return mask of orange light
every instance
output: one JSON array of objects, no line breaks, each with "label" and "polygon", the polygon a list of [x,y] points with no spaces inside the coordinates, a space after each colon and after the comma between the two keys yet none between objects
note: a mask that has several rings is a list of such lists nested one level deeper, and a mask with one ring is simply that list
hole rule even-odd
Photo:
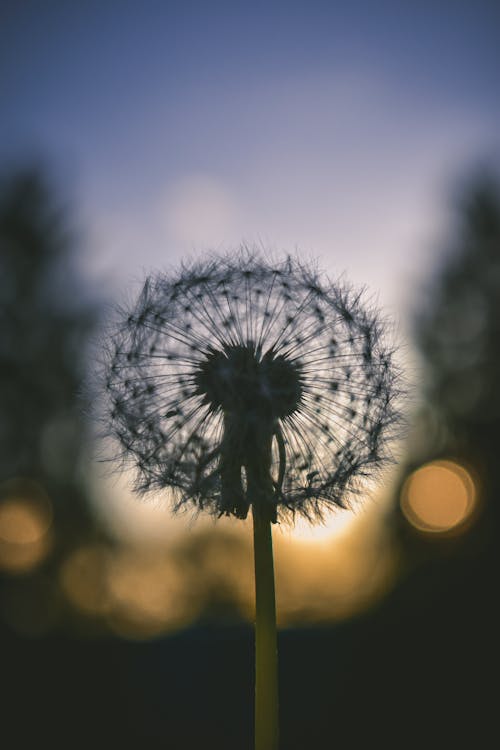
[{"label": "orange light", "polygon": [[60,580],[61,586],[66,596],[73,606],[85,614],[93,616],[103,615],[109,607],[109,599],[105,583],[106,567],[109,561],[109,553],[104,546],[96,544],[89,544],[76,549],[64,562],[60,572]]},{"label": "orange light", "polygon": [[116,634],[129,639],[145,639],[157,636],[169,631],[174,631],[184,626],[194,619],[196,607],[193,597],[185,589],[185,582],[176,564],[166,556],[156,551],[145,553],[138,550],[123,550],[111,559],[107,571],[107,584],[111,609],[107,617],[108,624]]},{"label": "orange light", "polygon": [[45,558],[50,549],[51,543],[50,529],[52,521],[52,507],[49,499],[41,487],[30,480],[17,479],[4,483],[0,487],[0,567],[13,573],[22,573],[33,569]]},{"label": "orange light", "polygon": [[35,542],[28,544],[9,544],[0,540],[0,568],[5,570],[13,574],[21,574],[31,571],[41,564],[51,549],[51,540],[49,534]]},{"label": "orange light", "polygon": [[5,542],[22,545],[37,542],[47,531],[50,524],[50,518],[38,504],[34,503],[31,500],[17,499],[15,500],[9,500],[0,505],[0,539]]},{"label": "orange light", "polygon": [[401,498],[402,511],[410,523],[419,530],[430,533],[446,533],[464,526],[465,522],[470,519],[477,504],[477,488],[471,475],[462,465],[450,460],[438,460],[425,465],[413,472],[407,479],[403,487]]}]

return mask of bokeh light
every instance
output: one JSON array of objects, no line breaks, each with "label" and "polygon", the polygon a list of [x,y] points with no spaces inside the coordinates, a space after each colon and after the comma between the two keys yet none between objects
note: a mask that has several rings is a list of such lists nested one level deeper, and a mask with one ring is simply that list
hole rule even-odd
[{"label": "bokeh light", "polygon": [[65,596],[76,609],[87,616],[101,616],[108,610],[109,604],[105,579],[110,552],[104,545],[94,543],[80,546],[70,554],[63,564],[60,573],[60,583]]},{"label": "bokeh light", "polygon": [[79,612],[89,617],[102,620],[117,635],[132,639],[142,639],[154,637],[180,628],[193,621],[197,612],[193,585],[186,585],[184,573],[171,555],[155,546],[148,549],[125,546],[111,546],[96,542],[83,545],[72,552],[62,565],[60,572],[60,586],[67,600]]},{"label": "bokeh light", "polygon": [[[216,525],[200,522],[167,545],[148,539],[141,544],[124,541],[87,543],[72,551],[62,565],[59,578],[61,589],[66,599],[77,612],[91,618],[120,637],[131,640],[146,640],[177,631],[198,621],[253,622],[255,605],[251,524],[222,519]],[[350,523],[326,526],[319,538],[303,536],[301,530],[276,526],[274,533],[278,619],[280,627],[333,622],[348,618],[372,606],[392,586],[397,570],[397,561],[394,548],[384,531],[375,503],[370,511],[356,515]]]},{"label": "bokeh light", "polygon": [[17,478],[3,483],[0,487],[0,568],[12,573],[24,573],[32,570],[44,560],[51,548],[52,541],[50,532],[53,514],[51,502],[43,488],[35,482],[27,479]]},{"label": "bokeh light", "polygon": [[420,531],[432,533],[445,533],[464,528],[476,509],[478,497],[477,485],[470,472],[463,466],[451,460],[438,460],[427,464],[414,471],[406,480],[401,493],[401,504],[402,510],[408,521]]},{"label": "bokeh light", "polygon": [[126,638],[137,639],[149,638],[171,631],[177,630],[191,622],[196,614],[195,600],[192,594],[192,588],[185,585],[184,577],[178,565],[166,555],[158,551],[129,550],[124,549],[110,560],[107,572],[107,582],[110,610],[107,620],[111,628],[116,634]]},{"label": "bokeh light", "polygon": [[[64,579],[67,595],[80,610],[93,610],[116,634],[129,639],[148,639],[185,627],[201,618],[229,622],[242,618],[251,623],[254,617],[254,591],[251,520],[244,522],[223,518],[214,521],[206,516],[194,518],[191,514],[171,515],[168,493],[149,502],[140,502],[130,489],[130,476],[100,478],[107,491],[107,504],[98,505],[100,515],[113,541],[105,559],[95,563],[97,593],[87,591],[79,573]],[[274,529],[279,623],[281,627],[340,621],[368,608],[388,591],[395,578],[397,565],[393,547],[385,537],[382,509],[389,505],[391,494],[377,495],[376,502],[360,503],[355,512],[338,510],[325,517],[324,523],[313,525],[302,519],[290,526],[281,524]],[[83,606],[78,604],[83,591],[89,602]]]}]

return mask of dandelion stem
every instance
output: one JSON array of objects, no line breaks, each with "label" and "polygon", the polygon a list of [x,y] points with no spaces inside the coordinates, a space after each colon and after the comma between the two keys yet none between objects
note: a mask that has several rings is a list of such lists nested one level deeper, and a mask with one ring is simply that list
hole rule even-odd
[{"label": "dandelion stem", "polygon": [[266,504],[252,504],[254,541],[255,580],[256,602],[255,646],[255,750],[278,750],[278,666],[274,572],[271,526],[271,513]]}]

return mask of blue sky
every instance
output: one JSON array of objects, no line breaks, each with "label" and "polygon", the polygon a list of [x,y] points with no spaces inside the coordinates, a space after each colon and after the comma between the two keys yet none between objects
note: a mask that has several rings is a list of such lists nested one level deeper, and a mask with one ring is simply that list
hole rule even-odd
[{"label": "blue sky", "polygon": [[0,12],[0,162],[3,167],[35,158],[46,162],[69,188],[85,238],[79,267],[101,289],[116,293],[152,267],[173,265],[187,253],[195,254],[207,248],[229,248],[243,240],[314,257],[333,275],[342,273],[373,289],[383,303],[403,316],[409,292],[434,263],[435,239],[445,221],[445,198],[455,179],[480,162],[499,164],[500,4],[486,1],[402,2],[193,2],[35,1],[3,2]]}]

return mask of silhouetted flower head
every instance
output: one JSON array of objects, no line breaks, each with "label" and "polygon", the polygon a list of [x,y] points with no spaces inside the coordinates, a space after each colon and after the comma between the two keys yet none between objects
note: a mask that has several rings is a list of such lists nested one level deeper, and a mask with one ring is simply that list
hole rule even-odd
[{"label": "silhouetted flower head", "polygon": [[245,518],[252,502],[270,503],[272,521],[298,512],[312,519],[334,506],[347,507],[350,498],[388,458],[387,445],[397,423],[398,378],[384,342],[384,326],[376,312],[364,308],[360,294],[320,276],[314,269],[290,258],[275,263],[247,250],[224,257],[212,257],[183,266],[178,275],[159,274],[148,278],[136,304],[127,312],[111,336],[105,369],[109,408],[106,419],[121,447],[122,458],[136,468],[137,491],[173,489],[177,506],[187,503],[212,512]]}]

